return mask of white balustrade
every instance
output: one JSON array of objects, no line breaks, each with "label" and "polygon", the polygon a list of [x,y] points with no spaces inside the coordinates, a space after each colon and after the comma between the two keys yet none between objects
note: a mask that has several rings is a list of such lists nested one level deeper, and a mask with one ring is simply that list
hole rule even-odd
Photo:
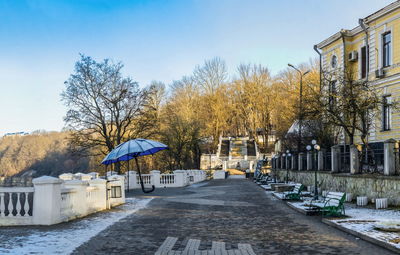
[{"label": "white balustrade", "polygon": [[[144,185],[151,185],[152,183],[152,175],[150,174],[141,174],[142,180]],[[137,178],[137,184],[140,185],[140,179],[138,175]]]},{"label": "white balustrade", "polygon": [[161,174],[160,179],[160,184],[165,186],[166,185],[175,184],[175,175],[173,174]]},{"label": "white balustrade", "polygon": [[9,223],[9,225],[19,225],[19,223],[27,224],[28,223],[25,219],[31,218],[33,216],[29,214],[29,211],[33,211],[32,204],[33,203],[29,203],[29,195],[34,193],[34,188],[30,187],[0,187],[0,225],[8,225],[5,223]]}]

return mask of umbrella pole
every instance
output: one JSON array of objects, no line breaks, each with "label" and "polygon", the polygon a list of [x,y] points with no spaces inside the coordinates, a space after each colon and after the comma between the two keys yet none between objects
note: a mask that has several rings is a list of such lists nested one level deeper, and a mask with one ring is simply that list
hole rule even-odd
[{"label": "umbrella pole", "polygon": [[127,162],[127,172],[128,170],[127,175],[127,179],[128,177],[127,182],[127,191],[129,194],[129,159]]},{"label": "umbrella pole", "polygon": [[139,164],[136,156],[135,159],[135,160],[138,172],[141,185],[142,191],[145,193],[149,193],[154,191],[155,189],[154,185],[152,185],[152,189],[147,191],[145,190],[143,181],[141,175]]}]

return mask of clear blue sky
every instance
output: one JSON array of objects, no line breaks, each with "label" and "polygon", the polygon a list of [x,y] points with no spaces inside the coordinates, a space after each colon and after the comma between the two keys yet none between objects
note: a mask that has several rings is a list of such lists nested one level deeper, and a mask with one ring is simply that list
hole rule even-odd
[{"label": "clear blue sky", "polygon": [[80,52],[99,60],[106,58],[122,61],[125,65],[124,72],[142,85],[146,85],[153,80],[163,81],[167,84],[192,72],[193,68],[207,59],[218,56],[226,60],[230,73],[234,72],[237,65],[241,63],[258,63],[268,66],[273,74],[284,68],[288,62],[298,64],[316,56],[312,46],[336,32],[341,28],[352,28],[357,25],[358,18],[364,17],[391,2],[387,0],[296,0],[247,0],[185,0],[179,1],[77,0],[73,1],[57,0],[0,0],[0,83],[1,87],[0,100],[0,136],[6,132],[26,131],[30,132],[37,129],[60,130],[64,124],[62,119],[66,111],[60,100],[60,94],[64,87],[63,83],[72,71]]}]

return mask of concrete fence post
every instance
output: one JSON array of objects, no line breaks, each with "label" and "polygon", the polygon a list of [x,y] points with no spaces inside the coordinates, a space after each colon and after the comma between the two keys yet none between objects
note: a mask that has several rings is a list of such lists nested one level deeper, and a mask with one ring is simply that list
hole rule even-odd
[{"label": "concrete fence post", "polygon": [[285,159],[285,169],[289,169],[289,158],[286,154]]},{"label": "concrete fence post", "polygon": [[305,156],[304,153],[299,153],[298,156],[298,170],[305,170],[306,165],[305,167],[304,165],[303,162],[303,157]]},{"label": "concrete fence post", "polygon": [[357,174],[360,172],[359,165],[360,164],[359,159],[359,152],[356,146],[355,145],[351,145],[350,148],[350,173],[353,174]]},{"label": "concrete fence post", "polygon": [[396,170],[395,167],[395,145],[396,141],[393,139],[389,139],[384,142],[384,175],[394,175]]},{"label": "concrete fence post", "polygon": [[319,150],[321,151],[318,151],[317,162],[318,160],[318,168],[316,168],[320,171],[324,170],[324,154],[327,152],[323,150]]},{"label": "concrete fence post", "polygon": [[339,172],[340,168],[340,145],[336,145],[331,147],[331,171],[332,173],[336,173]]},{"label": "concrete fence post", "polygon": [[[129,175],[127,172],[126,176],[127,180],[126,183],[128,190],[134,189],[136,188],[140,188],[140,184],[137,183],[138,177],[137,172],[135,171],[129,171]],[[129,181],[128,179],[129,177]]]},{"label": "concrete fence post", "polygon": [[285,158],[282,154],[280,157],[281,163],[281,167],[279,168],[284,169],[285,169]]},{"label": "concrete fence post", "polygon": [[313,164],[312,160],[313,160],[312,156],[312,152],[310,151],[308,151],[307,154],[307,170],[312,170],[313,166]]},{"label": "concrete fence post", "polygon": [[161,187],[160,181],[161,175],[159,170],[154,170],[150,171],[150,172],[152,176],[152,178],[151,176],[153,183],[152,183],[157,189],[157,187]]},{"label": "concrete fence post", "polygon": [[291,161],[291,168],[292,170],[296,170],[298,169],[297,167],[298,159],[297,161],[297,156],[296,154],[292,154]]},{"label": "concrete fence post", "polygon": [[37,178],[33,179],[34,190],[33,207],[33,220],[34,224],[41,225],[49,225],[56,224],[61,222],[61,186],[63,181],[60,179],[48,176],[44,176]]},{"label": "concrete fence post", "polygon": [[188,185],[187,182],[187,175],[185,171],[183,170],[177,170],[173,171],[173,172],[175,176],[175,180],[177,187],[182,187]]}]

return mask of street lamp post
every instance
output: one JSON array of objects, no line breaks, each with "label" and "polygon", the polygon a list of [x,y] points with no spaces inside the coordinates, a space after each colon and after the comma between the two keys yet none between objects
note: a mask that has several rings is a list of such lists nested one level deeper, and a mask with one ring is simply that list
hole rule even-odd
[{"label": "street lamp post", "polygon": [[289,156],[290,152],[289,150],[286,150],[286,154],[283,155],[286,155],[285,159],[286,175],[286,183],[288,183],[289,173],[288,162],[287,157]]},{"label": "street lamp post", "polygon": [[300,70],[294,66],[292,64],[288,63],[288,66],[292,68],[298,72],[300,76],[300,80],[299,97],[299,103],[298,122],[298,139],[297,150],[299,154],[301,147],[302,129],[303,112],[302,105],[302,92],[303,88],[302,84],[303,76],[304,76],[310,72],[310,70],[305,71],[304,73]]},{"label": "street lamp post", "polygon": [[318,198],[318,191],[317,174],[317,168],[315,163],[314,162],[316,161],[315,152],[316,150],[318,154],[319,149],[320,151],[320,146],[318,145],[316,140],[312,140],[312,146],[308,145],[307,148],[307,149],[309,152],[312,148],[312,170],[314,170],[314,199],[317,200]]}]

